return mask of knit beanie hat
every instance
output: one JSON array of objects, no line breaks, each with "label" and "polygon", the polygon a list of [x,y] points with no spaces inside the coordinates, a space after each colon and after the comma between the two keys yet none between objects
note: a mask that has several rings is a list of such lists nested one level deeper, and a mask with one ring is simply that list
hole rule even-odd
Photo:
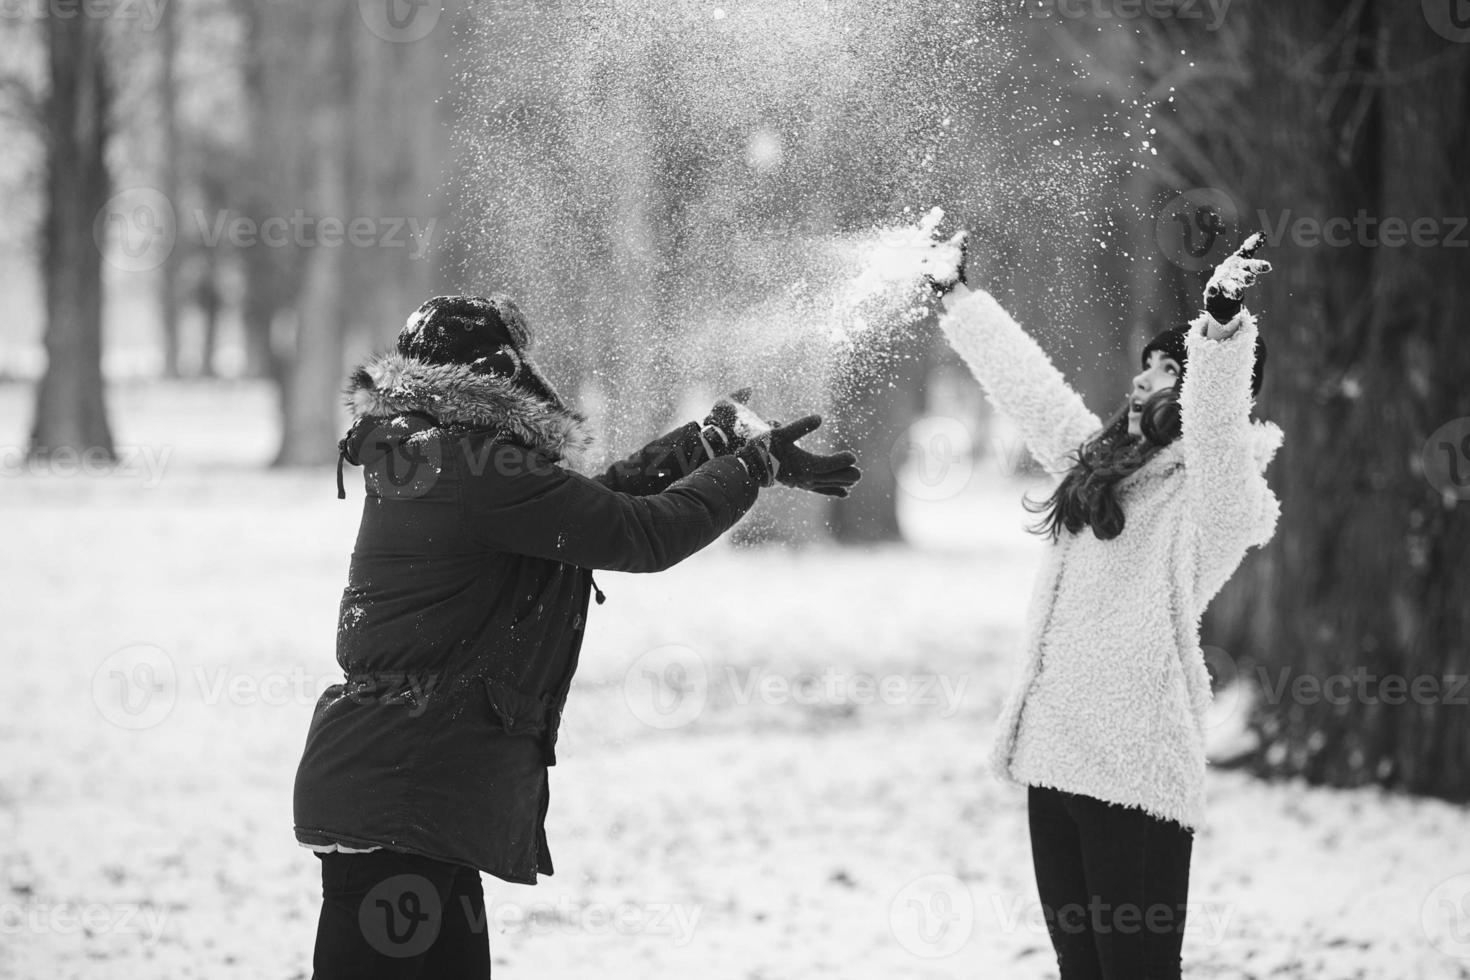
[{"label": "knit beanie hat", "polygon": [[[1179,364],[1181,370],[1187,369],[1188,353],[1186,338],[1192,326],[1186,324],[1161,332],[1147,344],[1142,353],[1141,360],[1143,368],[1147,369],[1153,352],[1158,351]],[[1258,395],[1263,383],[1267,356],[1266,345],[1258,333],[1255,350],[1255,359],[1251,390],[1253,397]]]},{"label": "knit beanie hat", "polygon": [[480,358],[491,356],[507,345],[519,353],[529,348],[531,343],[530,327],[510,296],[497,295],[492,297],[442,296],[429,299],[408,320],[398,337],[397,350],[404,356],[435,364],[471,364]]},{"label": "knit beanie hat", "polygon": [[442,296],[427,300],[408,320],[397,339],[397,350],[403,356],[433,364],[464,365],[476,373],[499,375],[538,398],[562,409],[568,408],[529,355],[533,340],[529,323],[512,298],[504,293],[487,296]]}]

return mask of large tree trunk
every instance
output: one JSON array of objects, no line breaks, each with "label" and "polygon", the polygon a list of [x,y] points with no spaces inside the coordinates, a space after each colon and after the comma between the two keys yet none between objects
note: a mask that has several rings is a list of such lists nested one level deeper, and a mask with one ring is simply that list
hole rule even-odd
[{"label": "large tree trunk", "polygon": [[834,386],[831,416],[837,421],[833,429],[839,448],[853,450],[863,468],[863,479],[849,498],[832,503],[826,518],[835,539],[845,545],[896,542],[903,540],[899,519],[900,471],[908,461],[905,434],[923,412],[927,361],[924,344],[913,334],[902,330],[891,342],[878,364],[867,366],[840,365],[837,372],[843,380]]},{"label": "large tree trunk", "polygon": [[109,180],[105,162],[110,94],[104,51],[105,21],[94,17],[46,17],[50,59],[51,87],[47,157],[47,203],[44,268],[47,321],[45,340],[47,367],[37,389],[36,412],[29,451],[34,457],[47,457],[60,451],[100,453],[111,460],[114,450],[105,410],[102,368],[102,235],[94,235],[95,224],[109,200]]},{"label": "large tree trunk", "polygon": [[[1253,663],[1265,697],[1254,720],[1264,739],[1258,769],[1340,786],[1371,782],[1459,799],[1470,797],[1470,715],[1452,678],[1470,673],[1470,495],[1423,472],[1419,461],[1431,433],[1468,414],[1463,381],[1470,369],[1470,346],[1463,342],[1470,301],[1463,246],[1387,247],[1355,231],[1353,245],[1276,248],[1277,272],[1260,298],[1272,357],[1263,406],[1289,435],[1271,478],[1284,503],[1280,529],[1264,560],[1248,561],[1228,600],[1208,622],[1206,631],[1239,660]],[[1381,0],[1346,9],[1334,0],[1298,0],[1290,4],[1254,5],[1258,74],[1242,97],[1247,136],[1242,183],[1250,210],[1322,221],[1357,216],[1434,219],[1441,238],[1451,232],[1441,216],[1470,214],[1463,162],[1470,151],[1470,47],[1452,45],[1428,30],[1418,5]],[[1465,445],[1448,443],[1465,466]],[[1337,47],[1323,48],[1324,38],[1344,38]]]},{"label": "large tree trunk", "polygon": [[[247,39],[242,77],[250,152],[239,193],[238,209],[258,226],[268,218],[288,212],[300,188],[297,173],[302,152],[297,134],[303,125],[299,104],[306,96],[293,93],[291,66],[304,15],[297,6],[260,0],[234,0]],[[245,286],[241,312],[247,376],[268,378],[280,384],[284,382],[285,360],[276,350],[274,330],[279,312],[291,304],[298,277],[294,264],[283,260],[282,253],[290,250],[255,246],[240,250]]]},{"label": "large tree trunk", "polygon": [[[301,251],[304,268],[301,292],[296,303],[295,347],[285,367],[281,390],[282,440],[275,465],[301,465],[327,462],[334,458],[338,436],[343,360],[343,339],[347,316],[346,244],[324,245],[320,223],[307,231],[313,244]],[[310,179],[305,205],[308,214],[345,221],[350,214],[349,108],[353,66],[354,8],[325,9],[309,7],[308,74],[316,88],[308,131]]]}]

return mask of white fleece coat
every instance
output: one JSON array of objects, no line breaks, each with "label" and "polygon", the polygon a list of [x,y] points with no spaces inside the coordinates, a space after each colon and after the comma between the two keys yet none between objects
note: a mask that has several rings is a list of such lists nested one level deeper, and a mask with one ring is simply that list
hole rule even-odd
[{"label": "white fleece coat", "polygon": [[[1210,682],[1199,644],[1199,617],[1250,548],[1271,540],[1280,509],[1262,474],[1283,439],[1279,427],[1249,421],[1257,322],[1246,312],[1238,332],[1229,340],[1211,341],[1204,336],[1205,315],[1193,323],[1187,339],[1188,362],[1180,391],[1182,435],[1117,487],[1127,524],[1118,538],[1102,542],[1089,530],[1063,535],[1049,547],[1028,611],[1023,669],[1000,718],[991,763],[999,776],[1017,783],[1052,788],[1136,808],[1194,829],[1204,823],[1204,717],[1211,700]],[[1070,467],[1068,456],[1102,427],[1039,347],[988,293],[949,296],[941,328],[984,387],[993,405],[1014,420],[1040,465],[1059,478]]]}]

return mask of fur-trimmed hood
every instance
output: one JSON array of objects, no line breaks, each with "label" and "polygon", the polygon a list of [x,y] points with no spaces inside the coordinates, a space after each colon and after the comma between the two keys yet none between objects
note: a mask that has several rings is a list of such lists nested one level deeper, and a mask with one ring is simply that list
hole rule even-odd
[{"label": "fur-trimmed hood", "polygon": [[[584,416],[561,403],[540,400],[501,375],[476,372],[466,365],[429,363],[392,352],[375,357],[354,370],[345,391],[346,403],[354,418],[354,430],[362,429],[361,421],[413,414],[427,415],[445,428],[462,431],[496,431],[507,440],[543,452],[557,460],[577,456],[592,444]],[[357,462],[351,446],[343,447],[350,461]]]}]

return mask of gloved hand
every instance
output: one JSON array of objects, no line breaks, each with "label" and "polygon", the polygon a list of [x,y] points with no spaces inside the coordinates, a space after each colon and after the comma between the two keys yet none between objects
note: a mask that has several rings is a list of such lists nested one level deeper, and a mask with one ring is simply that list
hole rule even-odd
[{"label": "gloved hand", "polygon": [[745,387],[719,399],[703,422],[700,437],[710,459],[733,455],[743,448],[752,431],[764,431],[769,428],[754,415],[747,404],[753,389]]},{"label": "gloved hand", "polygon": [[798,441],[816,430],[823,422],[819,415],[810,415],[787,425],[774,428],[769,435],[769,450],[777,465],[775,479],[786,486],[801,490],[845,498],[861,478],[861,472],[856,466],[857,458],[853,453],[845,451],[827,455],[814,454],[797,445]]},{"label": "gloved hand", "polygon": [[1256,233],[1248,238],[1239,250],[1229,257],[1216,268],[1207,285],[1204,295],[1206,311],[1219,324],[1228,324],[1240,313],[1244,306],[1243,299],[1244,291],[1255,284],[1258,277],[1272,271],[1271,263],[1253,258],[1265,241],[1263,233]]}]

